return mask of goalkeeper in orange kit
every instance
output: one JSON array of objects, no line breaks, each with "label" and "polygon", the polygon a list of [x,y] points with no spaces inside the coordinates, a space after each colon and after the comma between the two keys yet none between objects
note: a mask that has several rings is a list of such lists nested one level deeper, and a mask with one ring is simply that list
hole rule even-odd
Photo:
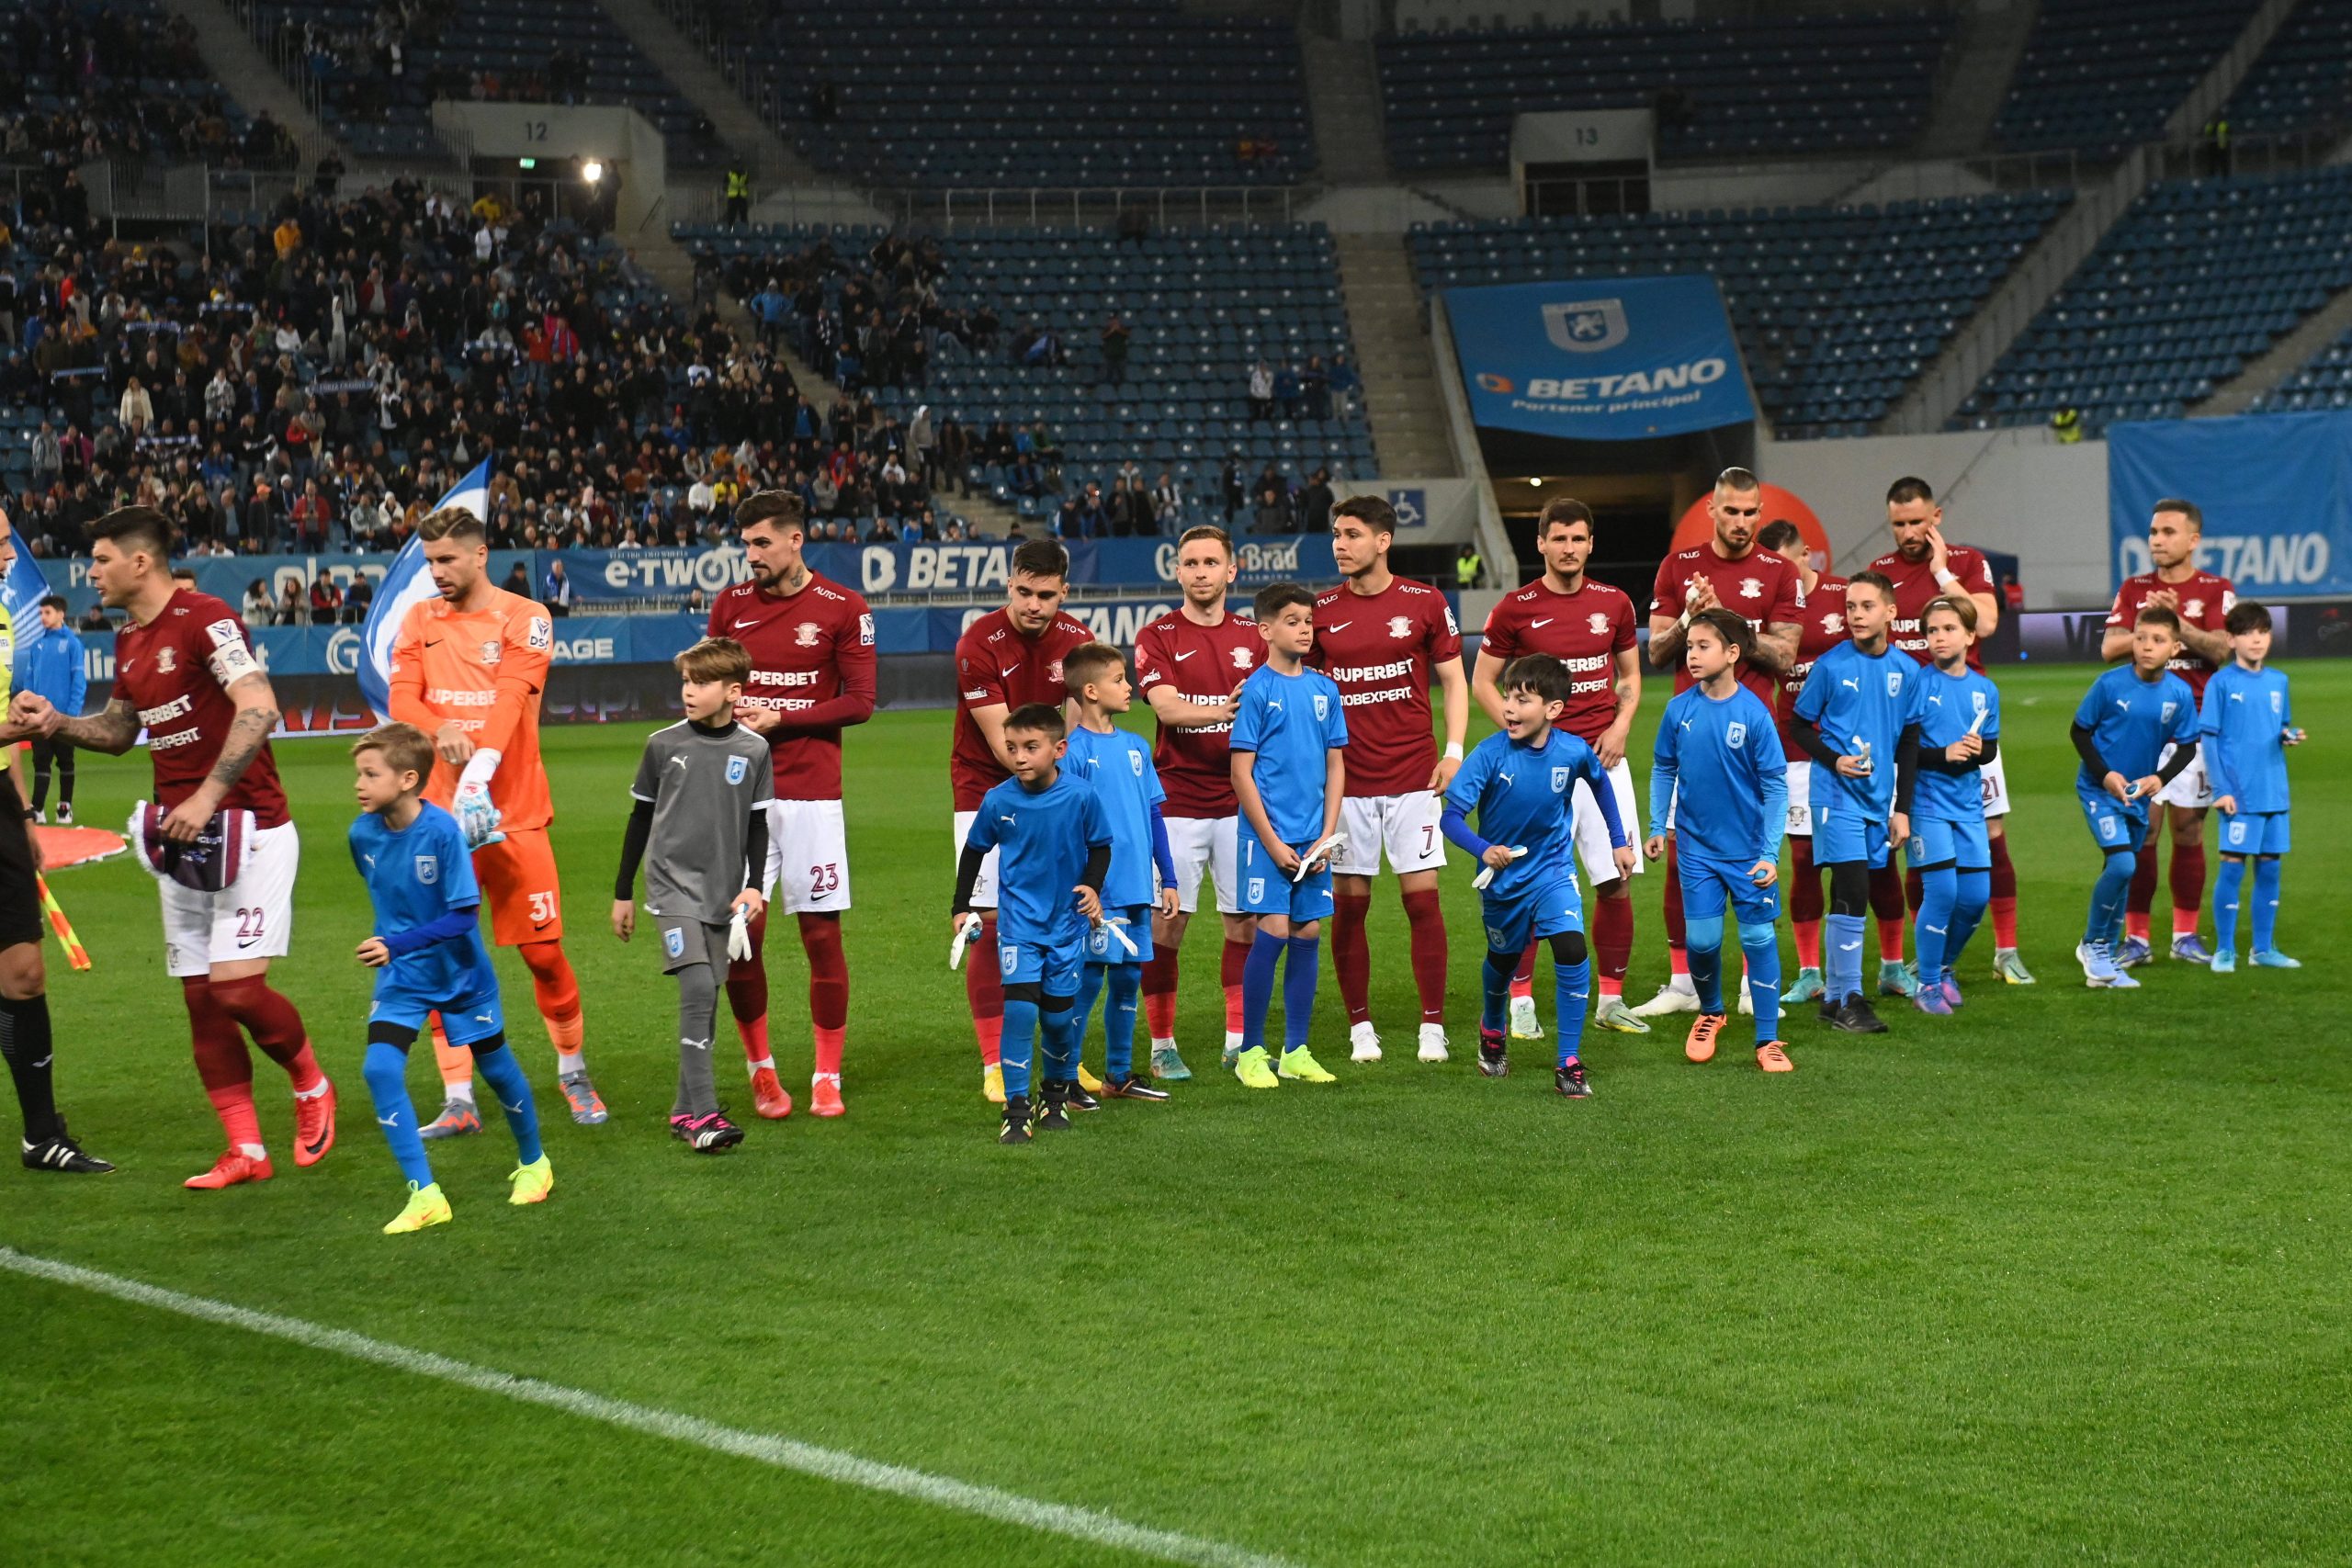
[{"label": "goalkeeper in orange kit", "polygon": [[[440,596],[409,607],[394,642],[389,684],[391,719],[414,725],[433,739],[439,761],[423,796],[455,815],[469,848],[497,946],[515,948],[531,974],[536,1002],[558,1057],[560,1086],[574,1122],[590,1126],[606,1122],[608,1113],[587,1074],[579,986],[561,945],[562,910],[556,863],[547,832],[553,812],[538,740],[539,705],[553,651],[552,620],[544,605],[496,587],[487,576],[488,552],[484,524],[462,508],[448,507],[427,515],[417,527],[427,570]],[[423,1134],[432,1139],[480,1131],[469,1052],[448,1045],[436,1017],[433,1034],[447,1096],[441,1114]]]}]

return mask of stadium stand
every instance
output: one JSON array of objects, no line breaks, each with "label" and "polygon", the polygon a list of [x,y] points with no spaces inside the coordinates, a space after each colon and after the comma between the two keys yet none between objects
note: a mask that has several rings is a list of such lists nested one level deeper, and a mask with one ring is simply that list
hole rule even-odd
[{"label": "stadium stand", "polygon": [[2075,150],[2094,155],[2111,155],[2160,136],[2165,118],[2242,31],[2260,0],[2041,0],[2032,31],[1994,130],[1998,145],[2018,151]]},{"label": "stadium stand", "polygon": [[699,114],[640,52],[594,0],[542,0],[525,10],[486,0],[407,0],[406,4],[376,5],[365,0],[290,0],[267,8],[277,28],[294,29],[304,71],[322,86],[326,124],[361,157],[398,162],[445,161],[447,154],[431,130],[429,106],[435,97],[614,104],[634,107],[662,130],[673,166],[705,167],[723,160],[726,151]]},{"label": "stadium stand", "polygon": [[736,12],[735,35],[757,39],[752,54],[801,153],[820,167],[869,182],[922,187],[1235,186],[1295,183],[1316,164],[1296,37],[1291,25],[1272,18],[1188,16],[1173,0],[1098,0],[1081,8],[1012,0],[776,0]]},{"label": "stadium stand", "polygon": [[1866,434],[2070,199],[2064,192],[2043,192],[1844,208],[1783,208],[1589,219],[1535,218],[1417,226],[1409,240],[1423,289],[1560,278],[1712,272],[1721,286],[1759,399],[1782,437]]},{"label": "stadium stand", "polygon": [[2255,62],[2228,103],[2222,116],[2235,137],[2258,136],[2342,125],[2352,114],[2352,0],[2301,0]]},{"label": "stadium stand", "polygon": [[167,14],[153,0],[68,5],[60,0],[4,0],[0,18],[12,48],[6,59],[7,102],[0,107],[0,157],[11,163],[43,161],[76,163],[97,155],[172,162],[200,160],[228,165],[282,167],[293,161],[293,143],[273,121],[252,122],[209,75],[187,20]]},{"label": "stadium stand", "polygon": [[[805,358],[848,387],[871,387],[884,412],[910,423],[918,407],[943,408],[975,435],[966,467],[973,479],[1023,515],[1088,532],[1165,532],[1191,521],[1227,521],[1226,466],[1233,462],[1256,470],[1248,497],[1273,478],[1288,516],[1319,468],[1337,478],[1374,472],[1371,430],[1351,396],[1354,361],[1330,237],[1320,224],[1239,224],[1156,234],[980,228],[920,248],[922,277],[901,309],[868,321],[879,339],[854,324],[871,306],[865,296],[825,282],[827,255],[899,244],[876,231],[680,227],[675,236],[766,317],[760,296],[772,277],[797,298],[789,326]],[[1177,515],[1122,520],[1110,514],[1122,478],[1153,489],[1165,472],[1185,498]],[[1102,335],[1114,317],[1128,332],[1116,367]],[[1068,509],[1087,507],[1087,486],[1099,486],[1105,515],[1070,518]],[[1263,365],[1264,397],[1253,399],[1252,374]],[[908,351],[927,327],[930,341],[920,355]]]},{"label": "stadium stand", "polygon": [[1657,106],[1658,152],[1668,157],[1738,157],[1903,147],[1917,138],[1951,29],[1949,15],[1921,8],[1898,12],[1708,25],[1612,25],[1555,30],[1525,28],[1384,38],[1376,49],[1391,162],[1398,172],[1500,167],[1507,162],[1512,116],[1528,111]]},{"label": "stadium stand", "polygon": [[2251,412],[2312,412],[2352,408],[2352,330],[2346,331],[2307,360],[2283,382],[2255,402]]},{"label": "stadium stand", "polygon": [[2120,419],[2177,418],[2337,292],[2352,285],[2352,166],[2262,178],[2160,181],[2143,195],[1962,404],[1951,426],[1984,428],[2041,423],[2061,409],[2077,410],[2086,434]]}]

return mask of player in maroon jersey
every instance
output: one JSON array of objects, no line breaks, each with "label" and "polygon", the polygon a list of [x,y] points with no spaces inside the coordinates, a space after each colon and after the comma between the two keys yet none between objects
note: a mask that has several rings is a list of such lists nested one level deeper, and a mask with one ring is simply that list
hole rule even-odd
[{"label": "player in maroon jersey", "polygon": [[[2131,630],[2141,609],[2156,605],[2173,610],[2180,621],[2180,648],[2169,666],[2186,681],[2200,703],[2211,674],[2233,657],[2224,618],[2236,599],[2230,581],[2199,570],[2196,561],[2201,536],[2201,510],[2191,501],[2166,498],[2154,503],[2148,536],[2153,570],[2124,580],[2107,621],[2100,652],[2109,662],[2131,657]],[[2166,809],[2151,813],[2148,833],[2127,898],[2126,940],[2115,956],[2120,966],[2147,963],[2152,952],[2151,915],[2155,890],[2159,818],[2169,829],[2173,851],[2169,884],[2173,908],[2169,951],[2176,959],[2208,964],[2212,957],[2197,934],[2207,876],[2202,828],[2213,797],[2201,748],[2197,756],[2155,798]]]},{"label": "player in maroon jersey", "polygon": [[17,697],[11,716],[87,748],[115,755],[130,750],[145,728],[155,799],[139,812],[132,848],[159,879],[168,972],[182,982],[198,1071],[227,1134],[228,1147],[210,1169],[185,1185],[209,1190],[273,1176],[260,1134],[245,1035],[288,1072],[295,1095],[295,1161],[300,1168],[316,1164],[334,1143],[334,1090],[318,1066],[298,1010],[266,983],[270,960],[287,953],[300,846],[267,741],[279,718],[274,691],[233,609],[218,599],[176,586],[168,572],[172,524],[152,507],[118,508],[91,525],[91,580],[104,603],[130,615],[116,640],[116,682],[103,713],[70,717],[30,693]]},{"label": "player in maroon jersey", "polygon": [[[1422,1062],[1444,1062],[1450,1053],[1443,1025],[1446,980],[1446,939],[1437,880],[1446,857],[1439,828],[1442,795],[1460,765],[1469,706],[1458,626],[1449,602],[1434,587],[1393,576],[1387,563],[1396,520],[1392,507],[1377,497],[1357,497],[1339,503],[1331,516],[1333,557],[1344,581],[1316,598],[1313,663],[1335,682],[1347,712],[1346,783],[1340,829],[1347,842],[1331,860],[1334,907],[1332,952],[1341,996],[1351,1020],[1351,1061],[1378,1061],[1382,1048],[1369,1016],[1370,956],[1365,931],[1372,876],[1377,874],[1384,847],[1397,878],[1409,928],[1411,964],[1421,1007],[1418,1055]],[[1431,682],[1442,686],[1446,742],[1441,756],[1431,735]]]},{"label": "player in maroon jersey", "polygon": [[1154,918],[1154,956],[1144,966],[1142,998],[1151,1042],[1152,1076],[1176,1081],[1191,1077],[1174,1039],[1179,951],[1206,870],[1225,930],[1220,968],[1225,1001],[1225,1055],[1236,1057],[1241,1046],[1241,979],[1257,921],[1240,909],[1238,863],[1238,807],[1231,784],[1229,736],[1240,684],[1263,659],[1265,644],[1254,621],[1227,609],[1227,594],[1238,570],[1232,539],[1221,527],[1203,525],[1186,529],[1178,541],[1175,576],[1184,597],[1178,610],[1142,628],[1135,650],[1136,682],[1159,721],[1154,763],[1167,794],[1163,813],[1176,869],[1179,912]]},{"label": "player in maroon jersey", "polygon": [[[1089,626],[1060,610],[1067,587],[1069,558],[1062,545],[1051,540],[1030,540],[1016,547],[1011,558],[1005,606],[980,616],[967,628],[956,648],[957,705],[950,767],[954,818],[953,852],[959,856],[984,795],[1012,774],[1003,721],[1012,710],[1034,702],[1063,706],[1068,695],[1061,669],[1064,655],[1094,638]],[[1004,1005],[995,927],[997,855],[990,850],[974,886],[971,908],[984,919],[980,939],[971,943],[962,967],[983,1066],[983,1094],[995,1103],[1004,1099],[999,1055]],[[1095,1089],[1081,1067],[1081,1087]]]},{"label": "player in maroon jersey", "polygon": [[[1596,539],[1591,509],[1571,497],[1547,501],[1536,522],[1536,544],[1545,567],[1538,581],[1504,596],[1489,613],[1471,682],[1472,695],[1499,728],[1503,722],[1499,674],[1512,660],[1532,653],[1559,658],[1570,673],[1573,693],[1558,724],[1591,746],[1611,777],[1621,823],[1638,820],[1625,749],[1642,692],[1634,606],[1622,590],[1587,579],[1586,568]],[[1634,919],[1629,878],[1617,873],[1605,821],[1589,786],[1580,779],[1574,787],[1572,833],[1594,896],[1592,924],[1600,992],[1595,1021],[1602,1027],[1630,1032],[1649,1032],[1623,1000],[1623,983],[1633,944]],[[1512,1039],[1541,1038],[1531,987],[1537,943],[1528,944],[1510,985],[1509,1030]]]},{"label": "player in maroon jersey", "polygon": [[[1887,516],[1896,548],[1871,562],[1867,570],[1884,575],[1895,587],[1896,616],[1890,633],[1891,643],[1924,664],[1931,662],[1922,622],[1927,604],[1940,595],[1966,593],[1979,612],[1976,637],[1968,653],[1970,667],[1982,671],[1981,648],[1999,622],[1999,600],[1988,564],[1977,549],[1947,543],[1942,533],[1942,513],[1927,480],[1908,476],[1895,480],[1887,492]],[[2003,820],[2009,809],[2004,761],[1996,755],[1980,770],[1992,863],[1991,917],[1995,931],[1995,969],[2007,984],[2034,984],[2017,951],[2016,874],[2007,852]],[[1882,992],[1908,995],[1915,987],[1907,972],[1889,969],[1883,949]],[[1891,866],[1874,874],[1872,905],[1879,908],[1884,885],[1894,875]],[[1906,890],[1910,907],[1917,908],[1919,896],[1915,876]]]},{"label": "player in maroon jersey", "polygon": [[842,729],[869,720],[876,705],[876,660],[874,620],[861,594],[812,572],[804,562],[805,513],[797,494],[769,489],[740,502],[734,517],[751,578],[721,592],[709,612],[708,636],[730,637],[746,647],[753,665],[735,717],[770,740],[775,797],[770,805],[766,884],[775,900],[751,922],[753,955],[729,964],[726,988],[746,1053],[758,1114],[780,1120],[793,1109],[773,1063],[767,1027],[768,992],[763,946],[769,908],[794,913],[809,966],[808,1001],[813,1037],[810,1111],[819,1116],[842,1115],[841,1068],[850,984],[839,917],[852,903],[842,804]]},{"label": "player in maroon jersey", "polygon": [[[1804,604],[1800,574],[1789,560],[1755,546],[1763,503],[1761,481],[1749,469],[1735,467],[1723,470],[1713,491],[1708,510],[1713,536],[1701,546],[1671,554],[1659,565],[1649,612],[1649,659],[1654,668],[1673,671],[1677,694],[1693,684],[1683,660],[1690,620],[1708,607],[1724,607],[1747,619],[1757,633],[1754,656],[1740,661],[1739,680],[1772,709],[1779,678],[1795,660]],[[1665,885],[1665,921],[1669,946],[1670,976],[1655,998],[1632,1010],[1643,1019],[1698,1010],[1698,998],[1688,971],[1681,894],[1673,839],[1668,833]]]}]

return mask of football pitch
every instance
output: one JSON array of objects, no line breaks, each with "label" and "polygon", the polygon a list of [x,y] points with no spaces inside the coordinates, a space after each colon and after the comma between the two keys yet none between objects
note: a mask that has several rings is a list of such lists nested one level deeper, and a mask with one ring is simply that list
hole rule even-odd
[{"label": "football pitch", "polygon": [[[944,713],[884,714],[849,738],[853,1004],[841,1121],[757,1122],[723,1015],[721,1089],[751,1133],[731,1156],[695,1156],[667,1136],[676,1002],[647,931],[622,947],[606,914],[642,727],[548,730],[570,952],[583,984],[590,1063],[615,1119],[589,1129],[564,1119],[521,965],[501,953],[513,1035],[539,1094],[558,1187],[543,1207],[509,1209],[503,1126],[433,1150],[456,1223],[413,1237],[379,1235],[402,1195],[359,1077],[369,975],[350,958],[369,920],[343,840],[353,811],[345,748],[322,739],[277,748],[306,845],[292,956],[276,968],[342,1092],[340,1143],[319,1168],[294,1169],[283,1078],[258,1061],[275,1180],[212,1195],[180,1190],[218,1151],[145,873],[124,858],[52,878],[96,966],[74,976],[51,947],[61,1097],[78,1134],[121,1173],[82,1181],[0,1174],[0,1302],[12,1342],[0,1362],[0,1561],[158,1564],[378,1562],[1258,1562],[2342,1561],[2351,1554],[2352,1061],[2345,1048],[2352,662],[2287,664],[2311,743],[2292,755],[2296,831],[2278,941],[2308,966],[2222,976],[2160,959],[2135,993],[2086,992],[2071,954],[2098,861],[2074,799],[2066,725],[2090,668],[2002,671],[2024,955],[2039,986],[1996,983],[1989,921],[1962,962],[1965,1011],[1939,1021],[1890,1002],[1887,1036],[1831,1036],[1801,1007],[1784,1026],[1796,1073],[1759,1075],[1736,1016],[1714,1064],[1686,1065],[1677,1020],[1646,1037],[1588,1033],[1594,1100],[1555,1098],[1546,1042],[1521,1045],[1506,1080],[1475,1073],[1478,931],[1467,866],[1448,868],[1453,1064],[1414,1063],[1412,986],[1393,881],[1375,886],[1373,986],[1388,1061],[1353,1067],[1327,959],[1313,1040],[1340,1083],[1253,1094],[1217,1072],[1216,921],[1194,922],[1179,1025],[1196,1077],[1166,1106],[1110,1103],[1070,1134],[999,1148],[959,978],[943,965],[951,880]],[[777,1063],[797,1101],[809,1072],[803,964],[786,920],[769,942]],[[140,754],[83,762],[80,817],[115,827],[148,783]],[[1664,974],[1656,867],[1637,886],[1636,1000]],[[277,1317],[221,1321],[120,1280]],[[1664,694],[1655,682],[1636,728],[1639,774]],[[429,1053],[409,1074],[421,1109],[438,1102]],[[104,1276],[37,1277],[26,1258]]]}]

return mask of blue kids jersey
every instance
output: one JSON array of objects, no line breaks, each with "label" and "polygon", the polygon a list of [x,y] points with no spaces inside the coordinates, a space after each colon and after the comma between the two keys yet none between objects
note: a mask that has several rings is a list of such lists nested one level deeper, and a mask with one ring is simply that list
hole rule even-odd
[{"label": "blue kids jersey", "polygon": [[1348,733],[1338,686],[1324,673],[1310,669],[1287,676],[1263,664],[1247,678],[1230,735],[1230,750],[1256,753],[1252,776],[1270,823],[1282,840],[1294,846],[1310,845],[1321,836],[1329,752],[1348,744]]},{"label": "blue kids jersey", "polygon": [[1866,743],[1872,771],[1860,777],[1848,777],[1815,759],[1810,767],[1810,798],[1814,810],[1847,809],[1870,821],[1884,821],[1893,808],[1897,781],[1894,759],[1903,727],[1911,715],[1913,690],[1924,674],[1920,663],[1891,648],[1873,657],[1846,641],[1823,653],[1815,661],[1792,707],[1796,716],[1818,726],[1832,749],[1840,754],[1861,755]]},{"label": "blue kids jersey", "polygon": [[1100,897],[1105,908],[1125,909],[1151,903],[1154,897],[1152,811],[1166,796],[1150,756],[1150,744],[1133,733],[1115,728],[1106,735],[1080,728],[1070,730],[1061,768],[1090,784],[1099,797],[1111,831],[1112,862]]},{"label": "blue kids jersey", "polygon": [[1112,830],[1099,794],[1065,766],[1047,788],[1032,794],[1016,777],[1001,782],[985,795],[967,835],[967,845],[981,850],[999,849],[998,931],[1001,944],[1027,943],[1073,947],[1084,937],[1088,924],[1077,908],[1075,891],[1092,846],[1112,844]]},{"label": "blue kids jersey", "polygon": [[[1921,751],[1939,753],[1969,734],[1973,723],[1980,738],[1990,742],[1999,735],[2000,704],[1997,687],[1982,672],[1965,668],[1955,677],[1932,665],[1922,668],[1914,682],[1914,703],[1910,721],[1918,727]],[[1952,773],[1924,768],[1917,773],[1913,794],[1912,817],[1950,821],[1982,820],[1983,799],[1977,769]]]},{"label": "blue kids jersey", "polygon": [[[477,909],[481,898],[471,859],[455,818],[439,807],[426,802],[406,829],[394,829],[378,814],[362,814],[350,828],[348,847],[367,886],[374,910],[373,934],[397,947],[396,939],[454,912]],[[398,953],[377,973],[376,992],[449,1004],[497,990],[496,976],[476,924],[456,940],[436,942],[411,953]]]},{"label": "blue kids jersey", "polygon": [[[2142,680],[2132,665],[2126,664],[2106,671],[2090,685],[2072,722],[2091,729],[2096,749],[2109,769],[2130,781],[2155,774],[2166,742],[2189,743],[2196,739],[2198,726],[2197,705],[2187,682],[2167,669],[2153,682]],[[2078,792],[2104,792],[2104,779],[2091,777],[2088,763],[2078,764]]]},{"label": "blue kids jersey", "polygon": [[1771,713],[1751,690],[1736,684],[1730,696],[1716,700],[1696,684],[1675,696],[1665,708],[1654,750],[1651,788],[1651,835],[1663,835],[1671,798],[1679,854],[1746,866],[1776,856],[1786,817],[1786,756]]},{"label": "blue kids jersey", "polygon": [[2288,676],[2272,667],[2250,671],[2233,661],[2211,676],[2206,687],[2199,727],[2203,758],[2214,796],[2233,795],[2240,814],[2265,814],[2290,810],[2290,795],[2283,737],[2293,722]]},{"label": "blue kids jersey", "polygon": [[1540,746],[1523,745],[1499,730],[1474,746],[1445,794],[1445,814],[1477,815],[1477,837],[1487,844],[1526,848],[1529,853],[1498,871],[1486,891],[1488,899],[1506,900],[1547,879],[1574,874],[1570,862],[1572,802],[1577,780],[1586,781],[1610,826],[1612,845],[1629,844],[1629,827],[1615,820],[1615,794],[1589,745],[1561,728],[1551,728]]}]

